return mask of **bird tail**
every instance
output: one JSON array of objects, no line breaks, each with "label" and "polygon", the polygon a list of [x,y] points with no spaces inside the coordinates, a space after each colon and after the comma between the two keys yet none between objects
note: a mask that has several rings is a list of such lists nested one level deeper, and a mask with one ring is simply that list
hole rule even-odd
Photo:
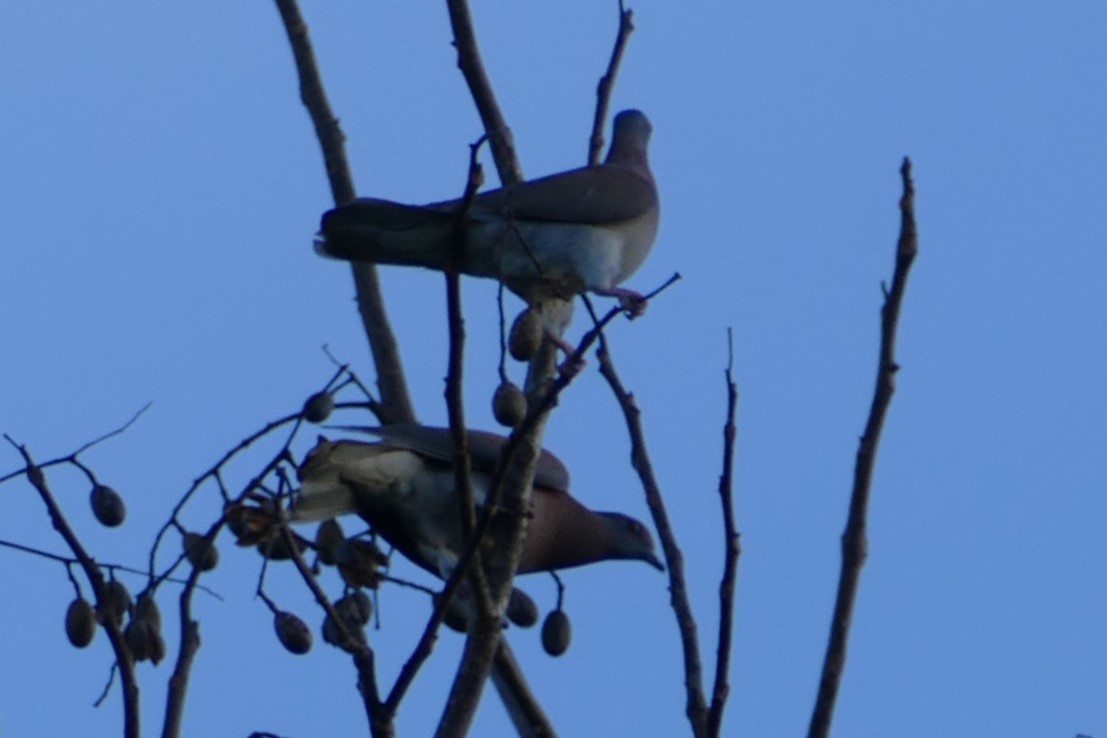
[{"label": "bird tail", "polygon": [[449,253],[453,224],[453,215],[449,212],[426,207],[406,205],[385,200],[371,199],[359,199],[352,203],[329,211],[323,215],[320,231],[315,240],[315,251],[321,255],[345,260],[422,267],[443,270]]}]

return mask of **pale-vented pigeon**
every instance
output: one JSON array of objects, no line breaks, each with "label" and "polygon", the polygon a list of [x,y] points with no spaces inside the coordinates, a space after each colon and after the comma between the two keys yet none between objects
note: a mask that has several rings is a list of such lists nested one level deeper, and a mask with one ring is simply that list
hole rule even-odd
[{"label": "pale-vented pigeon", "polygon": [[[618,297],[625,308],[637,311],[644,305],[640,294],[618,287],[646,260],[659,229],[659,197],[646,155],[652,128],[646,116],[638,110],[627,110],[616,115],[611,146],[604,164],[559,173],[478,195],[472,202],[460,271],[469,275],[498,279],[534,306],[552,299],[568,299],[586,291]],[[417,206],[376,199],[362,199],[324,214],[315,249],[323,255],[349,260],[444,269],[454,246],[454,224],[462,201],[456,200]]]},{"label": "pale-vented pigeon", "polygon": [[[301,491],[292,511],[293,522],[317,520],[357,512],[387,541],[414,562],[437,576],[447,576],[464,550],[452,466],[453,446],[449,429],[412,425],[362,429],[383,439],[375,443],[321,440],[300,468]],[[572,567],[609,559],[639,559],[661,569],[649,532],[641,522],[620,513],[590,511],[568,494],[568,473],[562,462],[544,450],[538,461],[531,501],[531,518],[517,573],[537,572]],[[478,506],[486,498],[505,437],[469,430],[473,490]]]}]

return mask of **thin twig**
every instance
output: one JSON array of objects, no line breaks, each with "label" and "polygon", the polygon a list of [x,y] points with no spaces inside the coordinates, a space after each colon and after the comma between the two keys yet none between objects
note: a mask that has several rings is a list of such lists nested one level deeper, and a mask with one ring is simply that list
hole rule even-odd
[{"label": "thin twig", "polygon": [[152,403],[149,402],[141,408],[127,421],[120,427],[101,436],[83,445],[71,454],[71,457],[75,458],[82,453],[92,447],[100,443],[123,433],[130,427],[151,407]]},{"label": "thin twig", "polygon": [[900,169],[903,191],[900,201],[901,227],[896,249],[895,264],[891,288],[886,290],[881,313],[881,341],[873,399],[857,454],[848,520],[842,539],[842,564],[833,617],[816,701],[808,733],[809,738],[825,738],[829,733],[839,687],[844,670],[848,641],[861,570],[867,556],[867,517],[873,472],[883,426],[895,388],[895,377],[899,367],[895,360],[895,345],[899,319],[909,271],[918,251],[918,241],[914,209],[915,188],[911,175],[911,161],[906,157]]},{"label": "thin twig", "polygon": [[463,534],[467,539],[475,525],[475,506],[465,417],[463,387],[465,335],[465,328],[461,305],[460,268],[464,261],[470,212],[474,198],[483,182],[483,173],[478,158],[479,148],[487,138],[483,135],[470,149],[469,167],[463,195],[454,222],[451,250],[444,273],[446,285],[449,346],[445,397],[454,450],[453,466],[460,507],[459,512]]},{"label": "thin twig", "polygon": [[[127,421],[121,426],[104,434],[97,438],[84,444],[76,450],[62,457],[38,464],[38,469],[43,470],[58,465],[70,463],[77,465],[86,475],[91,477],[89,470],[78,462],[78,456],[85,451],[109,439],[121,434],[131,427],[149,408],[152,403],[148,403],[140,409]],[[25,468],[0,476],[0,484],[25,473]],[[5,433],[5,437],[14,447],[19,448],[11,438]],[[94,476],[92,480],[95,485]]]},{"label": "thin twig", "polygon": [[[165,533],[178,525],[177,518],[188,499],[208,477],[216,477],[220,468],[229,461],[231,455],[251,444],[270,429],[299,416],[290,416],[283,421],[277,421],[268,425],[266,430],[252,436],[226,455],[213,467],[198,478],[175,507],[169,520],[159,532],[150,556],[151,577],[155,588],[168,578],[172,573],[186,558],[183,550],[165,571],[155,577],[153,573],[157,549]],[[256,490],[262,488],[262,480],[278,468],[280,464],[290,459],[289,447],[294,437],[293,433],[273,458],[269,460],[262,470],[245,485],[239,495],[232,500],[232,504],[240,503]],[[213,527],[211,537],[212,542],[225,522],[225,518],[221,517]]]},{"label": "thin twig", "polygon": [[686,710],[694,735],[701,738],[707,735],[708,710],[703,689],[703,670],[698,641],[697,625],[691,608],[684,571],[684,560],[671,526],[660,489],[655,477],[647,449],[640,411],[633,397],[624,387],[613,364],[606,342],[601,332],[598,353],[600,373],[608,382],[624,415],[632,446],[631,462],[642,483],[647,503],[656,526],[668,566],[672,606],[675,611],[683,649],[687,698]]},{"label": "thin twig", "polygon": [[[33,547],[5,540],[0,540],[0,547],[5,547],[42,557],[66,564],[79,564],[79,560],[73,557],[68,557]],[[110,571],[115,571],[144,576],[149,572],[125,565],[105,562],[98,562],[101,567]],[[223,596],[211,588],[201,585],[196,585],[198,589],[220,601],[224,600]],[[169,577],[165,581],[177,584],[187,584],[187,580]]]},{"label": "thin twig", "polygon": [[587,161],[589,166],[598,165],[604,143],[603,134],[604,126],[615,81],[629,37],[634,30],[633,19],[633,11],[624,7],[623,0],[619,0],[619,26],[612,52],[606,72],[601,78],[597,87],[597,102],[592,131],[589,142],[589,149]]},{"label": "thin twig", "polygon": [[[340,367],[346,372],[347,378],[346,382],[351,382],[360,389],[367,399],[366,407],[376,416],[380,418],[383,414],[387,414],[382,408],[381,402],[374,398],[372,394],[355,372],[349,369],[348,364],[343,363],[338,361],[336,357],[331,353],[328,346],[324,344],[323,351],[334,364]],[[336,405],[336,408],[345,406],[343,405]]]},{"label": "thin twig", "polygon": [[734,509],[733,482],[734,451],[737,435],[735,421],[738,397],[737,387],[733,378],[733,340],[732,331],[728,330],[728,349],[729,359],[725,374],[727,390],[727,413],[723,433],[724,446],[723,465],[719,483],[720,502],[723,514],[724,540],[724,570],[719,589],[720,607],[718,641],[716,651],[716,667],[708,720],[708,735],[714,737],[721,735],[722,716],[730,690],[728,680],[734,622],[734,607],[738,562],[741,550]]},{"label": "thin twig", "polygon": [[[265,427],[241,441],[233,448],[225,453],[214,465],[197,477],[189,488],[174,506],[169,518],[159,531],[151,548],[149,564],[149,575],[152,580],[155,576],[156,564],[156,556],[164,536],[174,525],[187,503],[209,477],[216,477],[220,469],[224,466],[236,455],[249,447],[272,431],[288,423],[297,423],[300,419],[300,413],[298,412],[268,423]],[[159,577],[163,579],[176,567],[176,563]],[[266,473],[273,466],[272,460],[266,467]],[[247,492],[253,488],[247,486]],[[178,557],[177,564],[182,559]]]},{"label": "thin twig", "polygon": [[[201,644],[199,633],[199,623],[192,619],[191,603],[202,571],[194,566],[179,598],[180,644],[173,671],[167,683],[168,690],[163,733],[163,738],[177,738],[181,732],[192,667]],[[278,470],[281,463],[290,458],[289,447],[299,423],[298,422],[282,449],[266,466],[260,475],[251,480],[234,502],[240,502],[257,487],[270,472]],[[204,537],[208,545],[213,546],[226,521],[222,514],[209,528]],[[186,557],[186,552],[182,552],[176,562],[150,585],[151,593]],[[178,528],[183,535],[185,530],[176,519],[177,510],[168,525]],[[226,501],[227,495],[220,479],[220,488]],[[218,478],[218,466],[212,473]]]}]

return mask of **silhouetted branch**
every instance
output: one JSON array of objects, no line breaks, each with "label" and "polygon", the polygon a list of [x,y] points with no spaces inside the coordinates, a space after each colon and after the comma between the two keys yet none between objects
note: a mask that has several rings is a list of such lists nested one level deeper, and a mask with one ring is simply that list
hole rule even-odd
[{"label": "silhouetted branch", "polygon": [[[36,465],[26,447],[17,443],[5,433],[5,438],[21,453],[26,465],[24,471],[29,481],[39,494],[45,504],[53,526],[63,538],[79,562],[95,594],[98,611],[103,612],[107,610],[105,581],[101,569],[83,547],[50,491],[41,468]],[[123,639],[121,630],[113,617],[104,617],[101,622],[109,637],[121,678],[123,693],[124,723],[124,738],[138,738],[140,732],[139,713],[139,689],[131,654]]]},{"label": "silhouetted branch", "polygon": [[192,666],[200,646],[199,623],[193,619],[191,610],[192,594],[201,572],[199,568],[192,568],[186,586],[179,596],[179,616],[180,638],[176,662],[167,684],[167,700],[162,738],[176,738],[180,737]]},{"label": "silhouetted branch", "polygon": [[619,25],[614,45],[607,69],[597,86],[597,101],[587,160],[589,167],[598,164],[604,144],[603,131],[616,76],[630,35],[634,31],[633,18],[633,11],[624,7],[623,0],[619,0]]},{"label": "silhouetted branch", "polygon": [[466,0],[447,0],[447,7],[454,35],[454,44],[458,54],[458,66],[469,88],[485,129],[500,179],[505,187],[522,182],[523,176],[514,147],[513,137],[497,101],[480,54],[470,11]]},{"label": "silhouetted branch", "polygon": [[[159,530],[150,551],[149,568],[149,575],[153,580],[156,570],[156,556],[164,536],[177,523],[179,515],[194,495],[209,478],[218,478],[218,473],[234,456],[243,451],[274,430],[289,423],[299,423],[301,416],[298,412],[268,423],[261,429],[241,441],[234,447],[223,455],[214,465],[197,477],[174,507],[167,521]],[[283,455],[295,432],[295,428],[279,455],[266,466],[266,474]],[[182,553],[171,566],[158,579],[165,579],[184,557]],[[248,486],[246,494],[253,488]]]},{"label": "silhouetted branch", "polygon": [[469,537],[475,525],[475,507],[465,418],[463,384],[464,366],[465,330],[461,304],[460,265],[464,259],[470,210],[475,196],[483,182],[483,173],[477,155],[486,137],[482,136],[470,149],[469,167],[462,199],[454,222],[450,256],[444,274],[446,284],[449,345],[445,396],[450,429],[454,445],[453,468],[460,506],[459,515],[464,536]]},{"label": "silhouetted branch", "polygon": [[[95,478],[87,468],[80,463],[78,458],[81,453],[97,445],[126,431],[149,409],[152,403],[148,403],[140,409],[127,421],[121,426],[108,432],[97,438],[84,444],[74,451],[66,455],[37,465],[38,469],[43,470],[60,464],[72,464],[78,466],[95,485]],[[20,469],[0,477],[0,484],[26,473],[26,469]],[[18,450],[22,451],[22,447],[16,444],[12,438],[5,433],[4,437]]]},{"label": "silhouetted branch", "polygon": [[293,539],[294,535],[283,523],[280,527],[280,533],[292,555],[291,559],[316,600],[339,630],[344,641],[344,646],[351,654],[358,676],[358,687],[369,721],[373,738],[391,738],[395,737],[394,713],[381,703],[375,673],[375,657],[367,642],[363,631],[351,632],[344,619],[339,615],[301,555]]},{"label": "silhouetted branch", "polygon": [[[0,547],[4,547],[56,561],[67,565],[67,572],[70,564],[80,564],[79,560],[75,557],[62,555],[10,541],[0,540]],[[98,561],[100,567],[109,571],[115,571],[144,576],[148,575],[147,571],[121,564]],[[202,585],[196,585],[198,589],[221,601],[224,599],[219,593],[212,589]],[[187,584],[187,580],[169,577],[164,580],[171,583],[180,584]]]},{"label": "silhouetted branch", "polygon": [[500,648],[496,652],[491,678],[497,689],[520,738],[556,738],[556,731],[540,704],[534,699],[520,700],[520,696],[531,696],[530,688],[523,678],[522,672],[506,640],[501,640]]},{"label": "silhouetted branch", "polygon": [[738,393],[732,374],[733,362],[732,332],[728,330],[728,364],[725,374],[727,389],[727,415],[723,433],[724,441],[723,466],[719,484],[719,491],[724,523],[724,571],[719,589],[720,607],[718,641],[716,652],[716,668],[708,721],[708,735],[713,737],[721,735],[722,716],[730,690],[728,679],[734,622],[734,606],[738,561],[741,551],[734,510],[733,491],[733,470],[736,435],[735,421]]},{"label": "silhouetted branch", "polygon": [[911,175],[911,161],[905,157],[900,170],[904,191],[900,200],[901,222],[891,289],[884,287],[884,302],[881,312],[881,342],[873,400],[857,455],[848,519],[842,541],[842,565],[833,618],[816,701],[808,733],[809,738],[825,738],[829,732],[838,691],[844,670],[848,640],[861,570],[867,556],[867,517],[873,472],[882,429],[895,388],[895,376],[899,368],[895,360],[895,344],[899,318],[909,272],[918,250],[918,241],[914,210],[915,190]]},{"label": "silhouetted branch", "polygon": [[485,139],[483,135],[470,149],[469,167],[461,205],[455,217],[451,256],[444,274],[446,283],[449,353],[445,396],[451,433],[454,446],[453,467],[462,530],[469,550],[462,556],[437,600],[431,616],[412,654],[404,664],[394,686],[385,702],[387,709],[395,711],[422,665],[430,655],[439,628],[463,578],[470,574],[472,606],[487,612],[491,607],[487,585],[479,566],[471,566],[471,562],[479,562],[479,546],[483,535],[475,535],[476,522],[470,458],[464,410],[463,391],[465,330],[461,307],[460,276],[457,267],[463,257],[470,209],[474,198],[483,181],[483,174],[476,155]]},{"label": "silhouetted branch", "polygon": [[[463,656],[436,734],[441,737],[466,735],[500,642],[500,618],[510,590],[525,534],[526,517],[510,515],[499,521],[492,535],[492,544],[498,555],[485,564],[494,608],[491,613],[478,606],[478,616],[472,621]],[[500,109],[481,59],[467,0],[446,0],[458,56],[458,65],[467,83],[483,123],[501,182],[506,186],[518,184],[523,178],[514,147],[512,134]],[[544,428],[544,415],[539,415],[526,435],[513,434],[522,449],[509,466],[505,486],[495,485],[496,496],[488,500],[485,513],[489,520],[500,502],[515,510],[528,510],[530,489]],[[540,372],[544,376],[553,372],[553,358],[548,358]],[[533,696],[526,694],[518,697],[533,702]]]},{"label": "silhouetted branch", "polygon": [[641,413],[633,397],[624,387],[611,359],[606,342],[601,332],[598,353],[600,373],[608,382],[624,415],[632,445],[631,462],[643,485],[647,503],[657,529],[666,560],[670,580],[671,602],[675,612],[682,642],[687,700],[686,710],[695,736],[702,738],[707,735],[708,721],[708,710],[703,690],[703,669],[699,650],[697,627],[690,604],[684,570],[684,560],[671,526],[660,489],[653,472],[641,423]]},{"label": "silhouetted branch", "polygon": [[[345,152],[345,137],[328,101],[306,26],[295,0],[275,0],[291,46],[300,83],[301,100],[307,109],[316,131],[335,203],[340,206],[355,200],[356,193]],[[381,412],[378,416],[383,424],[415,422],[416,416],[410,399],[396,338],[387,315],[375,266],[367,263],[351,262],[359,310],[373,355],[381,397]]]}]

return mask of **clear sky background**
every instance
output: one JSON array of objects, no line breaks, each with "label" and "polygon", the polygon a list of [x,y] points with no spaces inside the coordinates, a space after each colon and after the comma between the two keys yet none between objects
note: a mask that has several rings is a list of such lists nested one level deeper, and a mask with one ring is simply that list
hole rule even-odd
[{"label": "clear sky background", "polygon": [[[915,161],[921,250],[906,300],[899,347],[901,372],[876,471],[869,543],[835,736],[1107,736],[1107,391],[1106,197],[1107,193],[1107,5],[1101,2],[642,2],[612,107],[644,109],[656,127],[650,155],[664,201],[661,233],[650,260],[627,285],[647,292],[678,270],[684,276],[638,320],[610,328],[613,356],[643,410],[653,458],[684,551],[707,665],[712,667],[722,543],[718,498],[727,328],[733,328],[740,399],[737,486],[742,546],[728,735],[798,736],[807,729],[828,629],[857,440],[869,406],[876,362],[881,281],[891,277],[903,155]],[[346,265],[317,258],[309,243],[330,195],[278,16],[271,3],[60,3],[7,3],[0,31],[0,224],[0,427],[46,461],[118,426],[148,401],[154,405],[130,432],[89,452],[84,459],[125,496],[131,513],[123,529],[102,530],[88,513],[86,481],[73,472],[48,476],[88,546],[101,560],[143,565],[153,534],[192,479],[263,423],[294,410],[333,373],[322,344],[374,382]],[[457,67],[443,4],[334,1],[303,6],[361,194],[419,203],[459,196],[479,122]],[[507,633],[539,698],[563,736],[687,736],[679,643],[664,575],[623,561],[565,573],[575,640],[560,660],[544,655],[536,630]],[[355,735],[367,732],[347,656],[321,643],[306,657],[287,655],[274,639],[269,612],[253,595],[260,557],[222,541],[223,565],[205,581],[225,598],[196,597],[202,636],[186,721],[187,735]],[[486,2],[473,7],[483,53],[529,177],[583,165],[597,84],[615,36],[615,3],[587,1]],[[61,621],[72,591],[59,564],[0,549],[0,729],[5,737],[120,734],[119,689],[94,710],[112,660],[105,636],[80,653],[65,640]],[[592,361],[552,419],[545,443],[571,466],[574,494],[591,507],[647,517],[619,412]],[[421,419],[444,424],[445,314],[439,274],[387,268],[384,286]],[[467,400],[472,425],[489,428],[498,347],[494,285],[467,280]],[[383,683],[389,686],[431,608],[423,597],[390,587],[382,593],[382,630],[370,632]],[[436,721],[463,641],[447,632],[398,717],[401,735],[427,735]],[[34,491],[22,481],[1,486],[0,538],[64,552]],[[159,732],[168,666],[139,665],[146,734]],[[322,618],[291,569],[271,571],[271,594],[316,627]],[[472,735],[508,735],[505,713],[489,687]],[[208,488],[185,516],[198,528],[218,515],[218,496]],[[541,574],[521,582],[546,611],[556,600],[552,580]],[[264,458],[249,456],[231,469],[229,482],[242,484]],[[0,474],[22,464],[5,444]],[[161,594],[167,617],[176,594]],[[579,310],[571,337],[587,326]]]}]

